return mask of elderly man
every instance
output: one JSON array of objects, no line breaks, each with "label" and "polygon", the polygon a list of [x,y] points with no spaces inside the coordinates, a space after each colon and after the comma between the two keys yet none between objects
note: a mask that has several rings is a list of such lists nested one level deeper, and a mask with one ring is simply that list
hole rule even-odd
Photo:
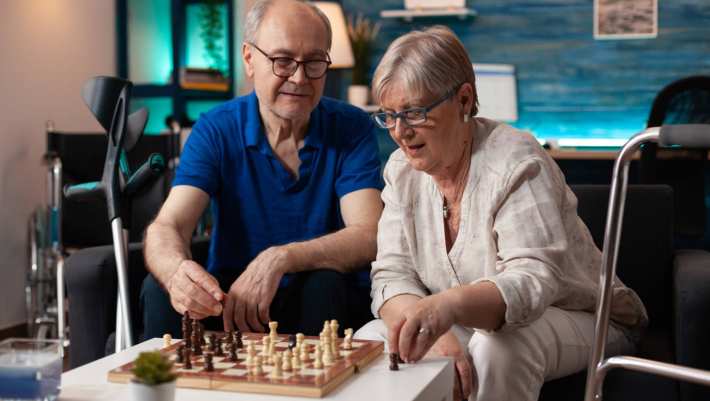
[{"label": "elderly man", "polygon": [[[257,1],[246,18],[242,55],[247,75],[254,81],[255,92],[232,100],[203,115],[194,127],[183,152],[172,189],[156,220],[146,229],[145,258],[151,275],[144,282],[141,297],[147,338],[169,332],[179,335],[180,315],[188,311],[193,318],[221,317],[210,322],[227,330],[264,331],[267,321],[278,320],[280,332],[318,333],[325,319],[340,319],[341,326],[355,325],[350,308],[358,294],[352,273],[373,260],[376,252],[376,227],[382,208],[380,199],[381,179],[373,124],[365,113],[351,106],[321,96],[330,59],[331,29],[327,18],[313,5],[299,1]],[[189,244],[197,222],[211,199],[214,219],[208,262],[204,268],[190,258]],[[367,308],[368,299],[360,303]]]}]

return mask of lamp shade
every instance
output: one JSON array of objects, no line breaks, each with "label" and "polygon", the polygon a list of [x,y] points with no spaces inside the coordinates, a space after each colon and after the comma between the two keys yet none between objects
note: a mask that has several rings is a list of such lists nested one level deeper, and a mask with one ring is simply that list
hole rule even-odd
[{"label": "lamp shade", "polygon": [[332,63],[330,68],[350,68],[354,66],[354,57],[351,44],[349,38],[345,19],[341,5],[335,2],[325,2],[317,1],[312,3],[319,8],[328,18],[331,25],[333,37],[330,53]]}]

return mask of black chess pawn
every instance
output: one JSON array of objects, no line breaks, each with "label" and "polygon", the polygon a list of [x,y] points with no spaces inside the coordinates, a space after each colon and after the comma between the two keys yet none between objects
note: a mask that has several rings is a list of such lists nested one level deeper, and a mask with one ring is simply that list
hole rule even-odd
[{"label": "black chess pawn", "polygon": [[181,364],[184,363],[184,349],[185,349],[184,345],[179,345],[176,352],[177,358],[176,362]]},{"label": "black chess pawn", "polygon": [[233,341],[233,331],[229,330],[231,331],[227,331],[223,339],[223,340],[225,344],[231,344]]},{"label": "black chess pawn", "polygon": [[216,350],[216,341],[217,339],[216,334],[213,333],[209,335],[209,351],[211,352],[215,352]]},{"label": "black chess pawn", "polygon": [[235,343],[231,343],[229,346],[229,360],[232,362],[237,362],[238,360],[236,349],[236,345]]},{"label": "black chess pawn", "polygon": [[291,350],[296,346],[297,342],[296,336],[294,334],[290,334],[288,337],[288,349]]},{"label": "black chess pawn", "polygon": [[400,358],[398,353],[390,353],[389,357],[390,361],[389,370],[394,371],[398,371],[399,369],[398,362]]},{"label": "black chess pawn", "polygon": [[192,369],[191,356],[190,350],[189,348],[185,348],[183,351],[184,364],[183,368],[186,369]]},{"label": "black chess pawn", "polygon": [[241,331],[237,331],[236,330],[235,335],[236,348],[239,349],[243,348],[242,335]]},{"label": "black chess pawn", "polygon": [[222,343],[222,339],[220,338],[216,338],[215,349],[215,356],[223,356]]},{"label": "black chess pawn", "polygon": [[204,358],[205,360],[205,371],[210,372],[214,372],[213,359],[212,353],[206,353]]},{"label": "black chess pawn", "polygon": [[196,355],[202,355],[202,348],[200,342],[200,341],[196,334],[193,333],[192,338],[192,352]]}]

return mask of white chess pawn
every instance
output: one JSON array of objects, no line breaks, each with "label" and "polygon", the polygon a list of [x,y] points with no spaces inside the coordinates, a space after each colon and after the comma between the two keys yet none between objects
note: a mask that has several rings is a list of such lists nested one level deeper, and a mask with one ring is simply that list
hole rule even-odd
[{"label": "white chess pawn", "polygon": [[353,330],[352,328],[349,328],[345,329],[345,335],[344,344],[343,348],[346,350],[352,350],[352,344]]},{"label": "white chess pawn", "polygon": [[262,361],[262,357],[258,355],[254,357],[253,369],[252,370],[254,375],[259,375],[263,373]]},{"label": "white chess pawn", "polygon": [[334,319],[330,321],[331,337],[336,338],[338,338],[338,333],[339,325],[337,320]]},{"label": "white chess pawn", "polygon": [[291,360],[291,364],[293,369],[298,369],[300,366],[300,359],[295,355],[294,354]]},{"label": "white chess pawn", "polygon": [[170,347],[172,342],[172,337],[171,335],[166,333],[163,337],[164,343],[164,348]]},{"label": "white chess pawn", "polygon": [[280,354],[281,353],[277,353],[273,356],[273,360],[274,366],[271,372],[271,377],[274,378],[282,378],[282,358]]},{"label": "white chess pawn", "polygon": [[249,340],[247,347],[247,366],[251,366],[255,363],[256,353],[256,349],[253,342]]},{"label": "white chess pawn", "polygon": [[300,359],[302,362],[306,362],[309,360],[309,356],[308,345],[304,343],[300,351]]},{"label": "white chess pawn", "polygon": [[278,325],[278,322],[274,321],[272,321],[268,323],[270,329],[269,338],[270,336],[272,342],[276,342],[278,337],[277,329]]},{"label": "white chess pawn", "polygon": [[325,346],[322,361],[325,366],[331,366],[334,362],[333,354],[331,350],[330,346]]},{"label": "white chess pawn", "polygon": [[297,333],[296,335],[297,343],[297,347],[299,347],[299,348],[303,345],[304,339],[305,337],[303,333]]},{"label": "white chess pawn", "polygon": [[284,351],[283,356],[282,370],[286,372],[290,372],[292,369],[292,358],[290,350],[286,349],[288,350]]},{"label": "white chess pawn", "polygon": [[323,368],[322,358],[322,354],[320,348],[321,347],[316,347],[314,360],[313,364],[314,368],[319,369]]},{"label": "white chess pawn", "polygon": [[268,336],[263,336],[262,339],[262,348],[261,355],[263,356],[267,356],[269,355],[269,351],[270,337]]}]

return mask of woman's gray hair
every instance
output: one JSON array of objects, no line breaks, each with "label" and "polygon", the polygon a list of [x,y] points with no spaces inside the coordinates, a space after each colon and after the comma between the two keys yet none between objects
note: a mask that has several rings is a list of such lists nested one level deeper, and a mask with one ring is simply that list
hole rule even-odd
[{"label": "woman's gray hair", "polygon": [[[243,37],[246,42],[255,44],[259,28],[269,9],[274,5],[285,0],[258,0],[252,7],[246,15],[244,25],[244,32]],[[332,29],[329,21],[326,15],[316,6],[309,1],[299,0],[294,0],[305,5],[321,19],[326,29],[327,41],[327,50],[330,50],[332,42]],[[297,21],[296,23],[301,23],[301,21]]]},{"label": "woman's gray hair", "polygon": [[470,83],[473,88],[473,107],[471,111],[471,116],[475,116],[478,111],[478,101],[473,67],[466,50],[461,42],[449,28],[439,25],[420,31],[412,31],[398,38],[390,45],[375,71],[372,84],[373,98],[379,105],[392,83],[402,84],[414,96],[435,99],[445,95],[449,91],[457,89],[462,83]]}]

